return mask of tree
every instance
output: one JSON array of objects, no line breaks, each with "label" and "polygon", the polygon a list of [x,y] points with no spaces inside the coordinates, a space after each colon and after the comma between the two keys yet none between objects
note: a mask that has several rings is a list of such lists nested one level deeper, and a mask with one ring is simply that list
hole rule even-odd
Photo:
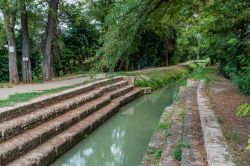
[{"label": "tree", "polygon": [[49,8],[48,13],[48,19],[46,28],[46,32],[44,44],[43,57],[43,79],[46,80],[50,80],[52,77],[52,43],[56,32],[57,22],[57,15],[59,3],[59,0],[50,0],[48,3]]},{"label": "tree", "polygon": [[15,30],[16,16],[17,10],[15,6],[16,5],[16,1],[12,2],[10,2],[7,0],[2,0],[0,6],[1,4],[1,8],[3,15],[4,19],[4,23],[7,37],[9,52],[9,80],[11,84],[15,84],[19,83],[19,78],[17,64],[17,56],[16,47],[15,34]]},{"label": "tree", "polygon": [[28,13],[26,7],[26,1],[23,1],[21,5],[21,21],[22,39],[22,71],[23,81],[27,83],[32,81],[31,65],[29,53],[29,38],[28,21]]}]

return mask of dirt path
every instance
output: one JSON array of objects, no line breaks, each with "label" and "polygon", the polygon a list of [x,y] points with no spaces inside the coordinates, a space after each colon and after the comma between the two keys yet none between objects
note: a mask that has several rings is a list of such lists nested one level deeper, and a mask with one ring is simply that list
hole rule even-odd
[{"label": "dirt path", "polygon": [[250,117],[240,118],[236,116],[237,108],[242,104],[246,103],[250,104],[250,97],[244,96],[238,90],[230,81],[220,77],[220,81],[215,81],[210,83],[207,88],[207,94],[209,98],[212,105],[214,111],[219,122],[227,142],[229,146],[230,153],[233,154],[235,165],[246,166],[250,166],[250,151],[246,150],[248,136],[250,133]]},{"label": "dirt path", "polygon": [[[13,95],[17,93],[29,93],[42,91],[52,89],[63,87],[76,85],[90,80],[92,79],[90,77],[78,76],[73,76],[71,77],[67,77],[66,79],[58,80],[54,80],[49,82],[41,83],[23,84],[17,85],[12,87],[8,87],[0,88],[0,100],[8,98],[11,95]],[[101,74],[99,75],[98,75],[95,77],[99,79],[105,77],[105,75]]]}]

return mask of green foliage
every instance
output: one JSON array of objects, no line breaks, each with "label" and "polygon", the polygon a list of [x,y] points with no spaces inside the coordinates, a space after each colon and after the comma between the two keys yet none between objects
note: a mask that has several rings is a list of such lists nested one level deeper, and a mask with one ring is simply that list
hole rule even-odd
[{"label": "green foliage", "polygon": [[9,72],[8,67],[8,54],[7,50],[4,46],[5,43],[6,45],[6,34],[3,27],[3,25],[0,21],[0,60],[1,58],[0,63],[0,82],[7,82],[9,78],[8,77]]},{"label": "green foliage", "polygon": [[99,46],[98,44],[99,32],[97,31],[95,26],[91,24],[90,18],[86,17],[86,13],[84,13],[83,9],[83,4],[79,3],[71,4],[64,3],[66,4],[61,5],[61,9],[60,11],[62,16],[64,20],[63,21],[69,28],[62,31],[58,35],[54,43],[53,55],[55,55],[54,66],[55,70],[55,74],[59,76],[76,72],[80,70],[88,70],[90,65],[85,64],[85,60],[90,57],[91,57],[95,54],[96,50]]},{"label": "green foliage", "polygon": [[250,18],[249,11],[250,7],[249,2],[244,0],[234,1],[225,1],[220,0],[213,5],[207,8],[206,12],[204,12],[204,19],[209,16],[212,19],[206,20],[206,25],[207,27],[203,29],[206,33],[203,34],[209,44],[206,51],[209,56],[213,59],[220,62],[221,68],[225,75],[234,81],[239,87],[242,92],[246,94],[250,94],[250,72],[249,68],[250,62],[250,56],[249,52],[250,48],[249,43],[250,40],[249,35],[250,34],[248,21]]},{"label": "green foliage", "polygon": [[153,90],[155,90],[161,88],[166,85],[176,80],[177,80],[191,72],[199,67],[199,65],[195,63],[188,63],[190,64],[183,66],[185,67],[178,67],[171,69],[165,70],[167,71],[156,72],[149,74],[149,79],[137,79],[135,83],[137,87],[149,87]]},{"label": "green foliage", "polygon": [[198,68],[198,64],[194,63],[190,63],[187,65],[185,66],[189,69],[187,70],[193,71]]},{"label": "green foliage", "polygon": [[191,79],[196,80],[200,80],[204,79],[208,82],[216,80],[217,78],[216,79],[217,68],[213,67],[206,67],[204,68],[199,68],[188,77]]},{"label": "green foliage", "polygon": [[188,145],[183,143],[182,140],[177,140],[176,144],[173,150],[172,151],[172,157],[176,160],[181,161],[182,153],[182,149],[186,147],[187,147],[187,148],[191,146]]},{"label": "green foliage", "polygon": [[226,139],[233,141],[235,143],[240,143],[241,138],[239,133],[236,131],[231,131],[233,132],[226,133],[224,134]]},{"label": "green foliage", "polygon": [[240,105],[237,110],[237,114],[236,112],[237,117],[246,117],[250,115],[250,105],[246,103],[241,105]]},{"label": "green foliage", "polygon": [[[140,0],[136,1],[132,0],[122,1],[118,3],[114,3],[112,8],[107,16],[105,20],[105,24],[108,25],[108,29],[106,33],[101,37],[102,47],[98,50],[97,55],[93,58],[89,59],[91,62],[95,61],[94,68],[101,71],[106,70],[114,70],[118,62],[125,64],[130,65],[132,69],[136,68],[140,68],[144,66],[151,66],[160,62],[160,59],[154,58],[155,56],[159,56],[160,52],[159,47],[163,47],[162,41],[167,38],[167,34],[164,34],[164,30],[151,25],[155,23],[156,10],[164,6],[165,6],[166,2],[162,0]],[[153,59],[149,65],[146,64],[150,62],[150,59]],[[150,42],[149,40],[151,35],[152,40]],[[133,64],[128,62],[133,61]],[[157,25],[161,25],[158,22]],[[152,44],[155,42],[155,46]],[[139,57],[141,57],[147,58],[145,59]],[[145,47],[147,45],[150,47]]]},{"label": "green foliage", "polygon": [[0,59],[1,57],[0,66],[0,82],[7,82],[9,79],[8,73],[9,74],[8,66],[9,68],[8,63],[8,54],[6,49],[5,48],[1,48],[4,50],[0,50]]},{"label": "green foliage", "polygon": [[180,116],[182,124],[183,126],[184,124],[184,119],[186,115],[186,112],[184,111],[182,112],[181,112]]},{"label": "green foliage", "polygon": [[171,125],[167,123],[160,123],[158,126],[158,128],[162,130],[163,134],[166,136],[168,136],[169,129]]},{"label": "green foliage", "polygon": [[[250,28],[249,24],[250,14],[250,4],[247,0],[227,1],[221,0],[213,1],[181,0],[177,1],[155,0],[128,0],[124,1],[106,0],[100,0],[74,1],[75,3],[66,0],[62,0],[60,4],[57,33],[53,43],[52,54],[53,52],[53,68],[55,75],[59,76],[83,70],[108,71],[119,71],[140,69],[148,67],[161,66],[166,65],[166,55],[171,64],[175,64],[194,59],[203,59],[209,57],[212,64],[217,62],[220,66],[220,71],[234,82],[244,94],[250,94]],[[41,70],[43,41],[45,34],[46,19],[48,10],[46,1],[34,1],[26,0],[28,12],[30,39],[31,44],[30,51],[33,78],[37,80],[41,78]],[[0,17],[0,82],[8,80],[7,50],[2,46],[6,43],[6,36],[3,27],[3,21]],[[174,78],[162,78],[162,74],[157,75],[150,77],[151,82],[143,80],[139,84],[156,88],[160,87]],[[19,4],[25,1],[9,1],[9,11],[15,13],[17,10],[17,26],[15,27],[20,27],[20,13]],[[18,28],[17,29],[18,65],[20,71],[21,63],[21,36]],[[189,70],[195,69],[194,65],[188,65]],[[6,7],[3,3],[8,2],[1,0],[2,8]]]},{"label": "green foliage", "polygon": [[156,160],[160,159],[162,151],[162,150],[155,148],[148,148],[147,151],[148,154],[153,155],[154,159]]}]

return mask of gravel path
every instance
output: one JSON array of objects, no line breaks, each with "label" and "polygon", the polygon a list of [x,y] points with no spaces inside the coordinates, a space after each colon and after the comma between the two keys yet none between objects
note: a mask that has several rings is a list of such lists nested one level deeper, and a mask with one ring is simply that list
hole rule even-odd
[{"label": "gravel path", "polygon": [[[37,92],[52,89],[68,86],[71,86],[76,85],[92,79],[89,77],[77,76],[73,76],[65,79],[59,80],[55,80],[43,83],[42,83],[22,84],[11,87],[8,87],[0,88],[0,100],[8,98],[11,95],[13,95],[17,93],[26,93]],[[97,79],[100,79],[105,77],[105,75],[101,74],[96,76]]]}]

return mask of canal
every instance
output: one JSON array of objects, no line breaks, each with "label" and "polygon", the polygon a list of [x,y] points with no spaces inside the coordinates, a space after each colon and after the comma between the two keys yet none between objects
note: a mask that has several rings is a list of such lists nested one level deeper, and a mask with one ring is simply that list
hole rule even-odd
[{"label": "canal", "polygon": [[181,82],[177,82],[159,90],[153,92],[152,94],[144,96],[132,102],[121,108],[119,112],[79,143],[53,163],[52,166],[139,166],[148,143],[165,107],[171,104],[178,91]]}]

